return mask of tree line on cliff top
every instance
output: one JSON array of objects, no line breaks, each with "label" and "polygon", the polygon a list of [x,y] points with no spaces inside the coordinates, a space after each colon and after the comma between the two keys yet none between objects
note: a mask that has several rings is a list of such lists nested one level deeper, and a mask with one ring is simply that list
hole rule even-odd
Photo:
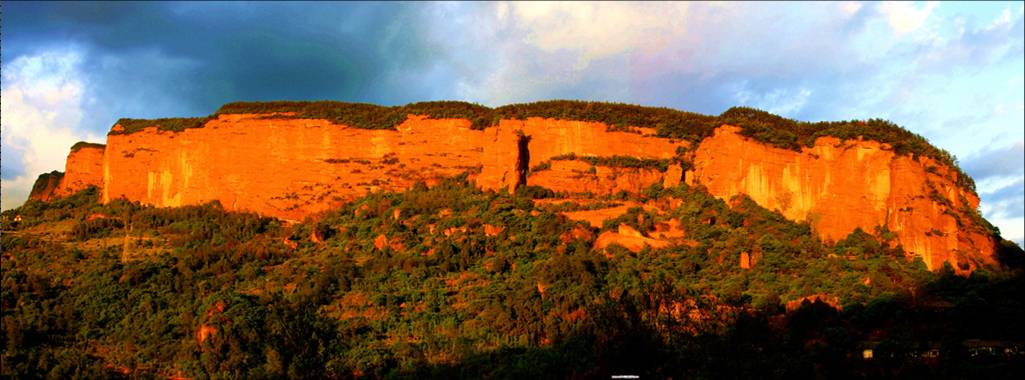
[{"label": "tree line on cliff top", "polygon": [[71,147],[71,152],[73,152],[86,148],[98,149],[102,149],[106,146],[104,144],[92,143],[87,142],[83,141],[79,141]]},{"label": "tree line on cliff top", "polygon": [[807,122],[792,120],[749,107],[733,107],[717,116],[706,115],[662,107],[648,107],[630,104],[564,100],[553,100],[519,104],[513,104],[492,108],[473,103],[454,101],[421,102],[398,106],[382,106],[373,104],[330,101],[301,101],[235,102],[224,105],[211,116],[198,118],[136,119],[122,119],[117,122],[125,129],[122,133],[130,133],[155,125],[165,130],[181,130],[201,127],[208,121],[222,114],[290,114],[298,118],[324,119],[336,123],[364,129],[393,129],[411,114],[424,115],[433,118],[459,118],[469,120],[473,129],[483,129],[496,125],[503,119],[524,119],[533,117],[606,123],[614,129],[630,131],[630,127],[654,128],[660,137],[681,139],[697,143],[712,135],[715,129],[724,124],[740,126],[742,134],[757,141],[781,148],[799,151],[804,147],[811,147],[817,138],[829,136],[844,140],[862,138],[888,144],[896,153],[929,157],[955,170],[957,184],[974,192],[974,181],[958,167],[955,157],[947,151],[933,146],[923,137],[885,120],[879,119],[821,122]]},{"label": "tree line on cliff top", "polygon": [[[69,378],[181,376],[199,378],[607,378],[611,374],[693,378],[770,377],[982,376],[1021,373],[1022,359],[969,358],[961,341],[967,338],[1025,340],[1022,276],[1017,272],[976,271],[969,279],[930,271],[888,241],[885,231],[871,235],[858,230],[836,244],[819,240],[808,224],[791,222],[743,197],[727,202],[685,185],[669,189],[656,186],[628,200],[640,202],[673,198],[681,202],[661,213],[639,207],[597,229],[570,219],[524,195],[478,190],[461,177],[430,188],[420,185],[401,193],[374,193],[292,227],[256,214],[226,212],[216,203],[178,208],[157,208],[121,201],[100,205],[95,188],[48,203],[33,201],[2,214],[2,376]],[[694,244],[632,252],[614,245],[604,252],[593,249],[594,236],[626,224],[646,234],[670,218],[677,219]],[[840,309],[818,303],[787,311],[785,302],[814,294],[833,296]],[[864,362],[858,355],[864,341],[878,342],[876,362]],[[937,343],[941,348],[939,365],[913,356]],[[126,247],[156,247],[160,254],[125,254]],[[746,251],[755,262],[749,270],[739,267],[739,256]],[[936,302],[950,306],[936,310],[926,305]]]}]

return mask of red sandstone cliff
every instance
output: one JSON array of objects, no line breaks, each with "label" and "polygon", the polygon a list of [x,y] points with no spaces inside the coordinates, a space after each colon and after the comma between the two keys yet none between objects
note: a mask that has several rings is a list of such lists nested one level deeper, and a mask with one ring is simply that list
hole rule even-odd
[{"label": "red sandstone cliff", "polygon": [[202,127],[176,132],[162,131],[155,127],[131,134],[112,134],[108,136],[107,152],[105,156],[103,200],[108,201],[121,197],[159,206],[178,206],[218,200],[228,210],[248,210],[286,219],[297,220],[313,213],[321,212],[373,190],[400,190],[408,188],[418,181],[431,182],[467,171],[478,171],[481,165],[483,132],[471,130],[469,121],[462,120],[429,120],[411,118],[396,130],[373,130],[353,128],[319,120],[240,115],[223,115]]},{"label": "red sandstone cliff", "polygon": [[[677,149],[687,143],[653,136],[653,131],[636,127],[635,132],[609,131],[608,126],[600,123],[534,118],[525,120],[501,120],[497,127],[487,129],[481,143],[483,150],[483,169],[476,182],[481,186],[490,189],[513,188],[524,180],[519,178],[520,171],[541,163],[550,162],[553,157],[572,153],[580,156],[601,157],[624,156],[651,159],[672,159],[676,154]],[[578,161],[553,161],[551,169],[530,174],[525,179],[526,183],[550,188],[557,191],[608,194],[623,190],[637,192],[655,183],[666,181],[671,185],[679,183],[681,172],[678,167],[663,174],[654,170],[598,167],[591,171],[592,165]],[[523,163],[521,158],[528,158],[529,163]]]},{"label": "red sandstone cliff", "polygon": [[60,197],[65,197],[92,186],[99,188],[104,188],[104,158],[105,145],[79,142],[72,147],[66,161],[65,173],[56,171],[40,175],[37,179],[30,194],[29,199],[47,201]]},{"label": "red sandstone cliff", "polygon": [[743,193],[770,210],[777,210],[791,220],[808,220],[814,229],[825,239],[840,240],[858,227],[870,233],[879,225],[892,231],[908,253],[921,256],[929,268],[935,270],[947,262],[962,270],[968,270],[980,264],[993,264],[995,243],[990,235],[971,218],[979,203],[978,196],[955,185],[951,170],[928,158],[896,155],[887,145],[872,141],[842,141],[831,137],[819,138],[815,145],[800,152],[770,147],[740,136],[738,127],[725,126],[718,129],[714,136],[703,141],[695,153],[693,175],[686,181],[704,185],[711,194],[724,198]]},{"label": "red sandstone cliff", "polygon": [[[743,193],[768,209],[778,210],[792,220],[807,220],[824,239],[840,240],[858,227],[872,233],[878,226],[887,227],[910,254],[921,256],[932,270],[948,262],[964,270],[993,262],[994,240],[977,220],[978,197],[951,181],[953,170],[926,158],[897,155],[884,144],[870,141],[840,141],[834,138],[820,138],[815,145],[800,152],[771,147],[740,136],[737,127],[723,126],[684,157],[688,142],[654,136],[653,129],[612,130],[602,123],[535,118],[502,121],[484,130],[471,129],[471,122],[463,119],[432,119],[412,115],[394,129],[361,129],[317,119],[296,118],[290,115],[220,114],[200,127],[168,132],[154,126],[131,133],[119,133],[123,126],[115,125],[104,149],[84,148],[70,154],[64,183],[50,193],[65,195],[92,184],[101,186],[103,202],[121,198],[164,207],[219,201],[228,210],[248,210],[293,221],[333,207],[374,190],[405,190],[420,180],[431,185],[442,178],[465,173],[483,189],[513,189],[526,183],[566,193],[614,194],[621,191],[638,192],[654,184],[674,186],[685,180],[688,184],[704,186],[711,194],[724,198]],[[608,158],[619,156],[662,162],[661,166],[617,166]],[[692,168],[685,176],[680,161],[687,161]]]},{"label": "red sandstone cliff", "polygon": [[[104,167],[104,202],[121,197],[159,206],[178,206],[219,200],[226,209],[255,211],[282,218],[297,220],[375,190],[405,190],[420,180],[429,184],[468,171],[479,186],[490,189],[512,189],[523,181],[520,170],[565,153],[593,156],[625,155],[657,159],[670,159],[682,143],[626,132],[609,132],[604,124],[531,118],[525,121],[502,120],[497,127],[472,131],[469,120],[411,117],[394,130],[357,129],[320,120],[238,114],[219,116],[202,127],[172,133],[153,127],[132,134],[109,134]],[[577,179],[571,170],[563,170],[569,161],[558,161],[553,170],[530,175],[540,185],[562,191],[610,193],[621,190],[639,191],[655,183],[662,183],[664,175],[651,170],[598,168],[585,179]],[[676,179],[667,180],[671,185],[679,182],[680,169],[675,169]],[[530,142],[523,142],[522,136],[530,136]]]},{"label": "red sandstone cliff", "polygon": [[39,175],[32,188],[29,195],[29,200],[49,201],[55,198],[55,192],[60,185],[61,180],[64,176],[64,173],[58,171],[54,171],[49,173],[44,173]]},{"label": "red sandstone cliff", "polygon": [[99,188],[103,188],[104,157],[105,145],[99,144],[79,143],[73,147],[67,158],[65,174],[54,194],[59,197],[71,195],[90,186],[95,186]]}]

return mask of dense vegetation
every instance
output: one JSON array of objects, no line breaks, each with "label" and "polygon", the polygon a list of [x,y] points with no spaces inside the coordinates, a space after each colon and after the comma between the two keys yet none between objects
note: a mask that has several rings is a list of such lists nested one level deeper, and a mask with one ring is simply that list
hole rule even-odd
[{"label": "dense vegetation", "polygon": [[813,145],[818,137],[831,136],[845,140],[861,138],[889,144],[896,153],[929,157],[955,170],[955,183],[974,191],[973,180],[960,170],[954,156],[945,150],[934,147],[923,137],[885,120],[877,119],[828,122],[804,122],[788,119],[759,110],[746,107],[733,107],[718,116],[710,116],[662,107],[647,107],[628,104],[562,100],[552,100],[491,108],[473,103],[454,101],[423,102],[391,107],[371,104],[328,101],[235,102],[224,105],[210,117],[147,120],[122,119],[118,122],[127,134],[158,124],[161,129],[177,131],[200,127],[217,115],[246,113],[259,114],[290,113],[293,117],[321,119],[365,129],[393,129],[411,114],[424,115],[433,118],[460,118],[470,120],[473,129],[482,129],[495,125],[502,119],[523,119],[534,117],[599,122],[607,124],[616,130],[630,131],[632,127],[654,128],[658,136],[687,140],[695,144],[712,135],[715,129],[724,124],[741,126],[743,135],[764,143],[786,149],[799,150]]},{"label": "dense vegetation", "polygon": [[[563,155],[555,156],[549,159],[553,161],[566,160],[576,160],[583,161],[596,166],[649,169],[655,169],[661,172],[667,171],[672,160],[666,159],[647,159],[630,156],[623,156],[619,155],[613,156],[582,156],[571,153]],[[541,167],[532,171],[542,170]]]},{"label": "dense vegetation", "polygon": [[123,127],[122,131],[112,131],[108,134],[129,134],[137,132],[149,127],[156,126],[159,130],[180,132],[186,129],[203,127],[208,121],[213,119],[210,117],[198,117],[194,118],[172,118],[150,119],[138,119],[124,118],[120,119],[115,123]]},{"label": "dense vegetation", "polygon": [[[1021,354],[970,356],[971,340],[1025,341],[1025,292],[1019,271],[979,271],[969,278],[927,272],[920,260],[911,260],[885,240],[886,231],[856,232],[837,244],[822,243],[805,224],[793,223],[743,197],[725,203],[695,188],[652,188],[631,201],[680,199],[680,205],[660,213],[637,208],[597,229],[557,214],[562,205],[536,206],[528,196],[481,191],[456,178],[432,188],[420,185],[404,193],[374,193],[318,218],[291,226],[253,214],[224,212],[217,203],[164,210],[121,201],[99,205],[95,188],[51,203],[33,202],[2,214],[2,376],[35,378],[187,376],[201,378],[348,378],[356,377],[475,378],[607,378],[612,374],[638,374],[644,377],[705,378],[884,377],[889,376],[996,377],[1022,374]],[[647,232],[669,218],[678,219],[695,244],[633,253],[614,245],[604,252],[592,249],[593,237],[622,223]],[[815,294],[836,297],[839,310],[819,302],[787,311],[784,302]],[[750,270],[739,268],[739,254],[748,253],[758,260]],[[866,345],[876,348],[876,359],[867,362],[859,356]],[[939,361],[920,356],[936,346]]]}]

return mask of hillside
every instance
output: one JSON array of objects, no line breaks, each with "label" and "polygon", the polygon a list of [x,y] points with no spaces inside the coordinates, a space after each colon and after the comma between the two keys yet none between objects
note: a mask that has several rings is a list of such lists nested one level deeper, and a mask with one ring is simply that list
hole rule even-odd
[{"label": "hillside", "polygon": [[231,103],[205,119],[119,120],[104,144],[75,144],[64,172],[42,174],[28,203],[2,213],[1,376],[19,378],[603,378],[631,373],[646,378],[1016,378],[1025,373],[1025,253],[980,216],[974,185],[949,155],[916,135],[884,121],[803,123],[740,107],[715,116],[620,104],[557,101],[489,108],[461,102],[420,103],[396,107],[330,102]]},{"label": "hillside", "polygon": [[[47,374],[56,377],[278,377],[307,378],[394,377],[607,378],[611,374],[632,373],[652,377],[799,377],[940,375],[947,377],[1021,374],[1024,357],[978,350],[977,340],[1022,349],[1025,289],[1019,270],[978,270],[965,279],[949,268],[931,273],[921,261],[860,230],[833,245],[817,239],[807,223],[794,223],[740,195],[726,202],[686,185],[586,203],[551,202],[540,189],[525,188],[514,194],[479,190],[460,177],[429,187],[418,185],[403,193],[375,193],[295,226],[255,214],[226,212],[218,203],[165,209],[122,201],[99,204],[95,187],[52,202],[34,201],[3,214],[3,375]],[[641,247],[636,253],[616,243],[600,248],[600,240],[635,232],[643,239],[678,242],[661,248]],[[585,216],[606,206],[626,207],[627,212],[596,227]],[[1021,259],[1021,249],[1009,244],[1004,256]],[[866,361],[859,355],[870,346],[880,360]],[[921,359],[935,347],[937,359]]]}]

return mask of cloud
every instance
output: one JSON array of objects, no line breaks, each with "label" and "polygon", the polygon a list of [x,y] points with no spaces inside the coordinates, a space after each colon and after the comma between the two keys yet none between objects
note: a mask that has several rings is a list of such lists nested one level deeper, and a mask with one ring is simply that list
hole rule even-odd
[{"label": "cloud", "polygon": [[1025,175],[1025,162],[1022,161],[1025,156],[1025,142],[1019,141],[1008,146],[982,151],[972,156],[968,157],[963,161],[962,166],[973,178],[979,181],[995,177],[1020,177]]},{"label": "cloud", "polygon": [[1017,11],[1013,11],[1009,8],[1004,9],[998,17],[990,24],[986,28],[986,30],[996,30],[1008,28],[1015,24],[1016,20],[1020,20],[1025,12],[1025,5],[1019,5]]},{"label": "cloud", "polygon": [[[468,48],[455,54],[476,62],[482,56],[491,60],[482,64],[486,71],[475,70],[461,92],[466,97],[489,104],[529,101],[554,97],[571,97],[673,106],[699,112],[718,113],[735,104],[735,84],[742,81],[753,98],[787,93],[799,96],[819,92],[805,84],[831,78],[853,76],[876,71],[874,67],[851,59],[851,47],[838,41],[863,22],[859,18],[844,13],[839,6],[798,7],[789,5],[688,3],[568,4],[499,3],[491,6],[466,8],[473,14],[446,20],[461,26],[446,38],[455,45]],[[482,30],[490,37],[486,44],[475,43]],[[796,102],[790,109],[801,108]],[[464,33],[471,28],[477,33]]]},{"label": "cloud", "polygon": [[1025,178],[1020,177],[1005,185],[989,191],[980,191],[980,196],[983,201],[980,210],[989,221],[999,227],[1004,238],[1021,243],[1025,236],[1025,188]]},{"label": "cloud", "polygon": [[813,92],[807,88],[791,89],[776,89],[767,93],[755,93],[741,85],[734,97],[738,105],[754,107],[776,114],[789,117],[792,117],[806,105],[810,96]]},{"label": "cloud", "polygon": [[0,96],[3,100],[0,110],[3,126],[3,148],[5,157],[17,156],[22,166],[15,174],[3,173],[2,200],[4,209],[13,208],[25,200],[37,175],[54,170],[63,170],[65,164],[64,160],[71,145],[80,140],[103,141],[100,137],[80,129],[79,124],[83,117],[83,95],[86,84],[78,70],[82,58],[73,49],[62,51],[53,51],[30,56],[21,56],[3,66],[3,84]]},{"label": "cloud", "polygon": [[917,6],[913,3],[907,2],[883,2],[879,7],[879,11],[886,17],[890,26],[897,35],[903,35],[917,30],[923,26],[930,15],[939,4],[936,2],[929,2],[921,6]]},{"label": "cloud", "polygon": [[371,7],[365,4],[109,3],[4,3],[3,164],[3,208],[20,206],[38,173],[63,168],[68,146],[80,139],[102,136],[119,117],[150,118],[206,115],[230,101],[291,99],[298,100],[329,99],[394,104],[433,98],[454,98],[453,91],[436,91],[451,79],[432,62],[446,53],[431,40],[414,36],[428,35],[417,9],[397,3]]},{"label": "cloud", "polygon": [[1011,218],[1022,215],[1025,211],[1025,182],[1025,178],[1017,178],[1010,183],[998,188],[988,191],[979,192],[981,196],[987,198],[990,204],[987,208],[988,214],[998,218]]},{"label": "cloud", "polygon": [[684,36],[689,3],[642,3],[638,4],[622,3],[514,2],[498,4],[495,9],[497,22],[510,22],[513,28],[523,33],[524,41],[545,52],[570,51],[578,54],[575,68],[580,69],[585,68],[591,60],[599,59],[622,53],[649,52],[663,48]]},{"label": "cloud", "polygon": [[[169,107],[155,109],[148,101],[120,107],[129,112],[193,114],[209,112],[224,103],[237,100],[316,99],[334,99],[391,103],[417,100],[437,86],[434,82],[400,81],[413,73],[430,71],[436,55],[444,55],[443,47],[419,36],[429,35],[419,9],[403,4],[382,5],[325,3],[296,4],[276,3],[216,3],[50,4],[19,4],[5,6],[5,53],[22,54],[31,52],[41,46],[62,45],[71,40],[88,51],[83,63],[90,76],[96,76],[96,94],[102,94],[100,86],[147,88],[154,89],[145,95],[171,99]],[[130,80],[139,80],[145,86],[128,86]],[[108,102],[131,103],[125,97]]]},{"label": "cloud", "polygon": [[1025,236],[1025,161],[1025,142],[1019,141],[1010,145],[982,151],[967,158],[962,165],[965,170],[976,179],[980,201],[980,211],[990,222],[999,227],[1004,238],[1021,243]]},{"label": "cloud", "polygon": [[838,2],[837,5],[844,14],[848,16],[853,16],[857,14],[863,7],[863,3],[856,1],[845,1],[841,2]]},{"label": "cloud", "polygon": [[946,22],[957,25],[955,30],[948,35],[936,36],[916,47],[910,53],[918,56],[914,62],[922,68],[947,71],[952,66],[968,71],[975,71],[986,68],[1004,59],[1021,57],[1023,53],[1023,39],[1019,37],[1025,34],[1025,18],[1020,8],[1016,13],[1007,8],[987,23],[966,24],[963,20],[955,19]]}]

